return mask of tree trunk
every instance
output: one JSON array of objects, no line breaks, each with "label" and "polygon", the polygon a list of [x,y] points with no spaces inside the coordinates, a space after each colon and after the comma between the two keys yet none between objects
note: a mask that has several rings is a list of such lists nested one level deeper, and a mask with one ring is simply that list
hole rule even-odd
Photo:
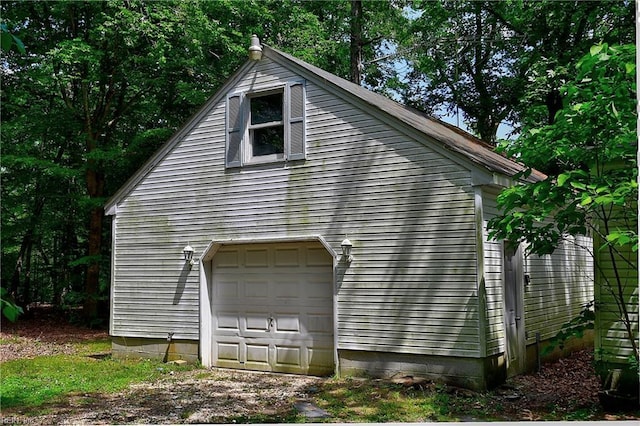
[{"label": "tree trunk", "polygon": [[547,107],[548,113],[548,125],[554,124],[555,120],[556,113],[563,108],[562,97],[559,90],[554,89],[548,92],[546,96],[545,103]]},{"label": "tree trunk", "polygon": [[30,252],[30,248],[32,244],[32,238],[33,232],[30,228],[23,237],[19,253],[11,280],[10,294],[14,299],[18,305],[23,306],[25,301],[24,297],[24,291],[21,292],[21,282],[24,268],[25,260],[27,253]]},{"label": "tree trunk", "polygon": [[[85,319],[90,320],[95,319],[98,313],[97,304],[99,289],[100,260],[102,245],[102,229],[104,212],[102,206],[91,208],[89,224],[88,249],[89,263],[87,267],[87,274],[85,278],[85,298],[83,310]],[[96,164],[90,164],[86,176],[89,196],[93,199],[102,197],[104,189],[104,175],[95,169]]]},{"label": "tree trunk", "polygon": [[[25,269],[25,263],[27,263],[26,269],[28,274],[30,259],[33,242],[34,233],[41,216],[45,202],[44,197],[37,197],[34,207],[29,227],[23,236],[19,253],[11,280],[11,285],[10,294],[19,305],[25,306],[29,301],[28,291],[22,291],[22,297],[20,294],[20,285],[23,272]],[[36,194],[39,194],[39,186],[36,181]]]},{"label": "tree trunk", "polygon": [[53,249],[51,273],[52,285],[52,302],[55,308],[61,307],[62,303],[62,296],[63,276],[61,272],[62,264],[61,246],[59,237],[54,237],[53,242]]},{"label": "tree trunk", "polygon": [[31,241],[26,250],[24,260],[24,277],[23,290],[22,303],[25,309],[32,302],[31,291],[31,265],[32,257],[33,241]]},{"label": "tree trunk", "polygon": [[362,0],[351,0],[350,23],[350,80],[354,83],[360,85],[361,83],[362,57],[362,48],[363,44],[362,39]]}]

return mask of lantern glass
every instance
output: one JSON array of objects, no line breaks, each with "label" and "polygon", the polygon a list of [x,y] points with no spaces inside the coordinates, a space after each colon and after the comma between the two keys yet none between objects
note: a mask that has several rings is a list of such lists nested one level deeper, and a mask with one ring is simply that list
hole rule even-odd
[{"label": "lantern glass", "polygon": [[258,61],[261,60],[262,56],[262,48],[260,44],[259,38],[255,35],[254,34],[251,38],[251,44],[248,50],[249,52],[249,56],[250,60],[254,61]]},{"label": "lantern glass", "polygon": [[343,257],[344,257],[349,261],[353,260],[352,259],[352,254],[351,256],[352,248],[352,243],[347,239],[346,239],[342,241],[341,245]]},{"label": "lantern glass", "polygon": [[188,262],[192,261],[194,250],[190,245],[188,245],[183,249],[184,259],[184,260]]}]

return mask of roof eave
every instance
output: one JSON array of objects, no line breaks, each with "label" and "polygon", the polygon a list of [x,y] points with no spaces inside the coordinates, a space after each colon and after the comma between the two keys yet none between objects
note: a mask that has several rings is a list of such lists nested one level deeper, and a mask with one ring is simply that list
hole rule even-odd
[{"label": "roof eave", "polygon": [[[512,177],[524,171],[526,167],[494,151],[493,147],[468,132],[429,116],[419,111],[401,104],[334,75],[285,53],[263,44],[263,55],[285,66],[292,64],[302,73],[310,76],[317,81],[334,88],[338,92],[347,94],[386,116],[403,123],[418,132],[438,142],[441,147],[457,156],[461,156],[469,162],[482,169]],[[546,176],[534,169],[530,176],[533,181],[543,180]],[[398,114],[393,114],[394,109]]]}]

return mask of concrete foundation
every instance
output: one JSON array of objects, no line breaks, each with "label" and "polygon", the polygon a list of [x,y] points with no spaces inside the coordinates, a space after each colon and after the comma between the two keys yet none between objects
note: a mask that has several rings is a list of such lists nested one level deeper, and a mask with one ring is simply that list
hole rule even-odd
[{"label": "concrete foundation", "polygon": [[167,339],[161,339],[130,337],[112,336],[112,349],[114,358],[135,358],[154,359],[161,360],[165,362],[181,359],[193,363],[197,363],[199,359],[199,341],[174,339],[169,342]]},{"label": "concrete foundation", "polygon": [[[352,376],[386,378],[397,378],[405,376],[421,377],[433,381],[475,390],[485,390],[498,386],[506,380],[507,370],[503,353],[486,358],[468,358],[346,350],[338,350],[339,374],[343,376]],[[113,336],[112,341],[113,356],[117,358],[140,358],[161,360],[166,362],[180,359],[192,363],[199,362],[199,341],[174,339],[170,342],[166,339]],[[540,363],[554,360],[570,352],[584,348],[593,348],[593,333],[586,333],[582,340],[572,339],[564,345],[563,351],[558,349],[541,359]],[[534,371],[538,366],[538,357],[548,342],[542,342],[538,345],[528,345],[526,356],[526,371]]]},{"label": "concrete foundation", "polygon": [[497,356],[485,359],[419,355],[377,352],[339,350],[340,364],[340,375],[346,375],[385,378],[390,378],[408,376],[422,377],[433,381],[476,390],[482,390],[496,386],[504,381],[506,374],[503,357]]},{"label": "concrete foundation", "polygon": [[542,364],[554,361],[564,357],[573,352],[584,349],[589,349],[593,350],[594,346],[594,334],[593,330],[586,330],[582,338],[573,338],[569,339],[563,344],[563,348],[556,347],[553,351],[543,357],[541,354],[549,344],[548,340],[540,342],[539,345],[533,344],[527,346],[526,357],[526,372],[532,372],[537,370],[538,363]]}]

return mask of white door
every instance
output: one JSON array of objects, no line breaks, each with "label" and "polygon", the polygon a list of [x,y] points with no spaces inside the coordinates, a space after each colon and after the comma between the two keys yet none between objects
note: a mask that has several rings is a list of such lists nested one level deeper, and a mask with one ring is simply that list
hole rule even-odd
[{"label": "white door", "polygon": [[526,367],[525,360],[526,346],[524,322],[523,297],[523,275],[521,263],[522,252],[520,248],[515,248],[505,243],[504,254],[504,313],[507,365],[507,372],[508,376],[516,375],[524,372]]},{"label": "white door", "polygon": [[316,242],[300,242],[296,243],[227,245],[220,248],[213,257],[212,282],[212,360],[214,366],[291,373],[321,375],[334,373],[333,326],[333,259],[322,245]]}]

